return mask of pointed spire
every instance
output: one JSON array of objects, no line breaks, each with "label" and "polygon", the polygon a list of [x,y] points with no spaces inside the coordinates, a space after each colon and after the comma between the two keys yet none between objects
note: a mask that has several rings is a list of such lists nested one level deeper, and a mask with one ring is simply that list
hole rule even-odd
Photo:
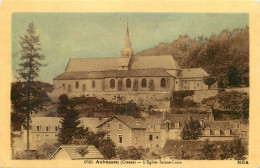
[{"label": "pointed spire", "polygon": [[127,29],[126,34],[125,43],[124,47],[127,48],[131,48],[131,44],[129,35],[128,22],[127,23]]},{"label": "pointed spire", "polygon": [[131,47],[130,36],[129,36],[128,21],[127,24],[127,29],[126,34],[124,47],[121,49],[121,57],[131,57],[133,55],[133,51]]}]

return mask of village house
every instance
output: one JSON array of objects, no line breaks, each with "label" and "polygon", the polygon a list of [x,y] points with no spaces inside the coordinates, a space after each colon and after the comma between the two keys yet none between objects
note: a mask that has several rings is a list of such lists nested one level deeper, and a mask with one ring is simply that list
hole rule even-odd
[{"label": "village house", "polygon": [[82,95],[96,97],[100,99],[104,98],[109,101],[116,95],[120,95],[125,97],[125,101],[133,100],[137,104],[143,103],[147,105],[156,104],[157,100],[159,102],[156,106],[165,106],[169,107],[169,103],[166,105],[159,103],[163,100],[169,98],[172,91],[187,90],[199,90],[208,89],[208,86],[204,84],[203,77],[208,76],[208,74],[201,68],[182,69],[171,55],[149,56],[135,56],[131,45],[128,28],[127,29],[124,46],[121,50],[121,57],[101,58],[72,58],[69,60],[64,73],[57,76],[53,79],[53,85],[54,89],[52,93],[52,97],[58,97],[62,94],[66,94],[70,97],[78,97]]},{"label": "village house", "polygon": [[161,119],[159,118],[149,118],[145,120],[141,119],[136,119],[131,116],[129,116],[115,115],[97,127],[102,130],[108,131],[107,138],[111,139],[116,145],[116,146],[120,146],[124,147],[133,146],[137,147],[141,146],[147,148],[158,147],[162,147],[161,140],[161,136],[160,127]]},{"label": "village house", "polygon": [[[60,122],[62,118],[63,117],[31,117],[30,123],[29,138],[30,142],[37,146],[39,146],[45,143],[56,143],[58,138],[58,132],[61,127],[61,123]],[[81,122],[81,126],[88,127],[94,132],[98,131],[96,127],[109,118],[92,118],[82,117],[80,118]],[[27,141],[27,130],[22,127],[21,128],[21,141],[24,143],[28,142]]]}]

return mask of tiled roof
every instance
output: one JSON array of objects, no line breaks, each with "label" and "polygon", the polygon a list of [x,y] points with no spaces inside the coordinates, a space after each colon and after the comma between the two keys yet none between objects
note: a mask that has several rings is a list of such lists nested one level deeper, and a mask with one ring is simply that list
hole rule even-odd
[{"label": "tiled roof", "polygon": [[131,63],[131,69],[146,69],[161,68],[169,70],[172,69],[181,69],[177,62],[175,61],[171,55],[162,55],[158,56],[134,56]]},{"label": "tiled roof", "polygon": [[117,119],[129,127],[129,128],[134,129],[146,129],[146,126],[149,125],[159,125],[161,123],[161,119],[159,118],[149,118],[145,120],[141,119],[136,119],[131,116],[116,115],[112,117],[103,123],[98,126],[98,128],[103,126],[104,125],[108,122],[116,118]]},{"label": "tiled roof", "polygon": [[202,77],[210,75],[201,68],[190,68],[188,69],[182,69],[180,72],[180,73],[179,77],[182,78],[191,78]]},{"label": "tiled roof", "polygon": [[93,79],[112,78],[133,77],[172,77],[172,75],[171,75],[162,69],[145,69],[143,70],[128,70],[106,71],[102,71],[84,72],[66,72],[54,78],[54,80],[66,80],[85,79]]},{"label": "tiled roof", "polygon": [[212,130],[214,131],[214,130],[218,128],[223,131],[225,131],[225,129],[229,129],[233,130],[234,129],[238,129],[238,125],[239,123],[235,121],[205,121],[204,124],[205,129],[207,127],[208,127]]},{"label": "tiled roof", "polygon": [[105,118],[99,119],[100,118],[95,118],[81,117],[80,119],[82,123],[85,127],[89,127],[92,131],[96,132],[97,130],[97,128],[96,127],[108,119],[109,118]]},{"label": "tiled roof", "polygon": [[121,66],[128,66],[129,62],[129,58],[113,57],[109,58],[74,58],[70,59],[67,65],[65,72],[75,72],[92,71],[102,71],[117,70]]},{"label": "tiled roof", "polygon": [[[56,153],[57,153],[61,150],[65,151],[72,160],[85,159],[99,159],[103,158],[103,155],[97,150],[95,146],[91,145],[87,146],[88,145],[61,145],[57,150],[49,159],[50,161],[54,156],[55,158]],[[87,149],[88,153],[84,156],[82,157],[77,151],[78,148],[82,148],[87,147]]]},{"label": "tiled roof", "polygon": [[195,120],[208,120],[209,118],[208,114],[168,114],[164,120],[163,121],[161,125],[161,128],[165,128],[165,126],[164,122],[168,120],[171,122],[171,128],[174,128],[175,127],[175,123],[179,123],[179,128],[183,128],[185,124],[186,121],[187,123],[190,119],[191,118]]}]

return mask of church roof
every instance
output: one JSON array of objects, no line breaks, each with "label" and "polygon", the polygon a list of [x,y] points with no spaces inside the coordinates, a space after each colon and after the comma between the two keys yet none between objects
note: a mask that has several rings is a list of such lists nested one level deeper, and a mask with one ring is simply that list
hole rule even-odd
[{"label": "church roof", "polygon": [[109,78],[113,78],[132,77],[171,77],[171,75],[162,69],[147,69],[141,70],[119,70],[105,71],[81,72],[66,72],[54,78],[54,80],[67,80],[86,79],[94,79]]},{"label": "church roof", "polygon": [[201,68],[190,68],[188,69],[182,69],[180,73],[180,78],[191,78],[202,77],[210,75]]},{"label": "church roof", "polygon": [[108,57],[110,58],[74,58],[70,59],[67,65],[65,72],[74,72],[93,71],[105,71],[114,70],[118,70],[118,68],[124,66],[128,66],[130,58],[112,57]]},{"label": "church roof", "polygon": [[131,69],[147,69],[160,68],[168,70],[173,69],[181,70],[179,69],[181,69],[177,62],[175,61],[171,55],[162,55],[158,56],[134,56],[131,63]]}]

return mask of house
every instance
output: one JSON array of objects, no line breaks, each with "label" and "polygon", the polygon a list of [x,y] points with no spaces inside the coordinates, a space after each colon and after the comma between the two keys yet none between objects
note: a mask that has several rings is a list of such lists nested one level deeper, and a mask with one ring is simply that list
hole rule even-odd
[{"label": "house", "polygon": [[[102,154],[97,150],[95,146],[91,145],[61,145],[54,153],[49,159],[50,160],[76,160],[93,159],[102,159],[104,158]],[[80,154],[80,153],[79,149],[83,149],[86,150],[86,154]]]},{"label": "house", "polygon": [[192,117],[193,120],[197,120],[202,124],[203,121],[210,121],[214,120],[212,113],[207,113],[203,114],[164,114],[161,125],[161,128],[162,140],[164,143],[169,139],[176,140],[180,140],[181,138],[180,134],[185,125],[185,123],[189,122]]},{"label": "house", "polygon": [[[31,117],[29,134],[30,142],[38,146],[43,144],[46,143],[56,143],[58,138],[58,132],[61,127],[61,123],[60,122],[62,118],[63,117]],[[81,124],[85,127],[89,127],[92,131],[96,132],[97,128],[96,127],[109,118],[93,118],[81,117],[80,120],[81,120]],[[23,127],[21,127],[21,139],[25,144],[27,141],[27,130]]]},{"label": "house", "polygon": [[126,98],[126,102],[133,99],[138,105],[142,102],[149,104],[150,97],[146,96],[152,94],[171,96],[166,93],[171,93],[172,91],[187,90],[199,90],[208,89],[208,86],[204,84],[203,77],[210,75],[201,68],[196,68],[182,69],[171,55],[149,56],[139,56],[135,55],[131,45],[128,27],[127,28],[124,47],[121,50],[121,57],[101,58],[72,58],[69,60],[64,73],[57,76],[53,79],[53,85],[54,89],[52,93],[52,97],[58,97],[62,94],[66,94],[70,97],[78,97],[82,95],[108,99],[109,100],[116,95],[124,95]]},{"label": "house", "polygon": [[199,140],[203,140],[208,139],[213,141],[220,140],[233,140],[235,136],[240,136],[241,132],[240,128],[240,124],[239,121],[204,121],[202,124],[203,129],[202,131],[202,135]]},{"label": "house", "polygon": [[139,118],[137,119],[130,116],[115,115],[104,122],[97,127],[98,128],[102,130],[108,131],[107,138],[111,139],[116,145],[117,146],[127,147],[130,146],[136,146],[136,147],[140,146],[148,148],[155,147],[161,147],[161,137],[160,126],[161,120],[158,118],[149,118],[144,120]]}]

